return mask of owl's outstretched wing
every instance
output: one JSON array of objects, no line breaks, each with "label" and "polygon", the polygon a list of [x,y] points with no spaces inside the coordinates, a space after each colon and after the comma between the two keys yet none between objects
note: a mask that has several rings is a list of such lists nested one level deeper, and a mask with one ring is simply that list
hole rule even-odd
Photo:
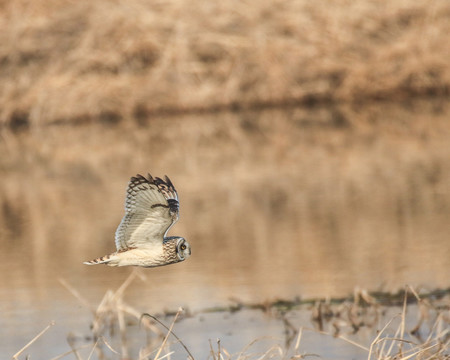
[{"label": "owl's outstretched wing", "polygon": [[146,177],[139,174],[129,180],[125,204],[125,215],[122,220],[116,231],[115,240],[117,251],[122,251],[132,248],[137,248],[157,242],[162,242],[164,236],[172,225],[179,219],[179,203],[177,193],[170,179],[165,175],[165,181],[157,177],[153,178],[150,174]]}]

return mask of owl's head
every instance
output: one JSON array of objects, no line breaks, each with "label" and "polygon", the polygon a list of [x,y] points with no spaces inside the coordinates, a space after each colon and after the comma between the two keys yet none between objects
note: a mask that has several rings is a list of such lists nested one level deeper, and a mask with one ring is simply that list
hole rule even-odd
[{"label": "owl's head", "polygon": [[176,237],[176,251],[179,261],[182,261],[190,257],[191,253],[191,247],[189,243],[182,237]]}]

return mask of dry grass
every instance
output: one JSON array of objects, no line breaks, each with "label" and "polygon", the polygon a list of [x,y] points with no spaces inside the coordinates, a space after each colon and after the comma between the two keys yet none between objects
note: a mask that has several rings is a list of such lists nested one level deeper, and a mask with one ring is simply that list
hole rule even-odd
[{"label": "dry grass", "polygon": [[[263,339],[256,339],[236,354],[231,353],[221,345],[220,338],[215,345],[209,339],[210,351],[210,358],[214,360],[226,360],[275,359],[286,360],[301,359],[311,356],[320,356],[320,354],[310,354],[303,352],[301,346],[303,332],[310,331],[335,338],[367,351],[367,360],[407,360],[412,358],[418,360],[441,360],[448,359],[450,348],[450,324],[448,294],[443,301],[422,299],[412,287],[406,287],[404,302],[401,313],[388,320],[383,319],[382,328],[376,329],[380,321],[374,321],[370,324],[365,320],[375,313],[378,320],[384,310],[373,297],[363,290],[357,290],[350,308],[345,311],[341,304],[337,306],[325,301],[326,308],[314,307],[312,322],[321,326],[313,328],[297,327],[289,323],[286,312],[271,308],[271,315],[283,320],[285,326],[289,327],[285,333],[286,337],[284,343],[274,340],[272,345],[263,353],[253,352],[252,347]],[[147,359],[160,360],[171,357],[174,352],[170,346],[180,342],[189,360],[195,360],[190,350],[174,332],[175,324],[183,310],[176,311],[170,326],[165,325],[153,315],[142,313],[125,303],[123,299],[124,292],[133,280],[142,275],[134,270],[117,291],[108,291],[98,306],[92,309],[94,318],[91,327],[91,337],[92,345],[87,344],[77,345],[72,335],[67,336],[71,350],[54,358],[56,360],[73,353],[78,360],[92,359],[95,351],[97,359],[107,359],[112,358],[131,359],[128,335],[129,328],[137,325],[148,334],[144,344],[140,344],[139,355],[135,358],[141,360]],[[350,327],[355,334],[363,327],[370,327],[376,331],[369,346],[356,342],[347,336],[350,332],[327,332],[323,327],[323,321],[336,328]],[[419,312],[419,322],[417,326],[408,331],[406,326],[407,302],[408,293],[414,295],[417,301]],[[51,324],[12,357],[16,360],[34,342],[39,339],[52,324]],[[87,302],[68,284],[63,279],[61,283],[85,305]],[[430,326],[422,326],[425,317]],[[83,357],[81,350],[87,350],[87,357]],[[396,321],[397,327],[391,327]],[[360,324],[355,327],[356,321]]]},{"label": "dry grass", "polygon": [[358,101],[370,98],[402,98],[413,95],[448,94],[450,87],[450,48],[445,46],[450,28],[450,4],[445,0],[419,1],[392,0],[388,3],[372,0],[355,2],[346,0],[318,2],[303,0],[246,2],[238,1],[155,1],[133,0],[128,2],[99,0],[84,1],[13,0],[0,4],[0,122],[18,125],[25,123],[39,124],[58,121],[81,121],[97,117],[109,121],[145,116],[156,111],[192,111],[317,101]]}]

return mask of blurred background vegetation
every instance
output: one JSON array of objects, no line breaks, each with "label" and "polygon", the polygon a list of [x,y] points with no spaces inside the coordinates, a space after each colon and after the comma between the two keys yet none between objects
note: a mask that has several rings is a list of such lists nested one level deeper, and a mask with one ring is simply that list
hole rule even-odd
[{"label": "blurred background vegetation", "polygon": [[450,87],[450,48],[447,44],[450,31],[450,3],[444,0],[390,1],[367,0],[358,2],[347,0],[313,2],[305,0],[220,1],[184,0],[151,1],[143,0],[117,1],[96,0],[88,1],[58,0],[17,0],[0,2],[0,122],[14,126],[67,122],[82,122],[96,118],[111,122],[140,118],[157,113],[177,113],[294,104],[328,103],[333,102],[359,103],[375,99],[396,100],[425,95],[448,95]]}]

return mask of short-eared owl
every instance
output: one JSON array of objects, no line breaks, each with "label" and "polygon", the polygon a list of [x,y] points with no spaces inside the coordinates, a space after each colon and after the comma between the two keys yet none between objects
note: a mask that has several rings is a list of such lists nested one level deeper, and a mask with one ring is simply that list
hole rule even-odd
[{"label": "short-eared owl", "polygon": [[117,251],[109,255],[106,255],[83,263],[88,265],[105,264],[112,266],[132,266],[153,267],[166,265],[183,261],[191,255],[191,249],[189,244],[184,238],[176,236],[166,237],[168,230],[179,219],[179,207],[178,194],[169,178],[165,175],[165,180],[158,178],[153,178],[149,173],[147,177],[138,174],[130,180],[128,185],[125,206],[125,215],[115,233],[115,243]]}]

